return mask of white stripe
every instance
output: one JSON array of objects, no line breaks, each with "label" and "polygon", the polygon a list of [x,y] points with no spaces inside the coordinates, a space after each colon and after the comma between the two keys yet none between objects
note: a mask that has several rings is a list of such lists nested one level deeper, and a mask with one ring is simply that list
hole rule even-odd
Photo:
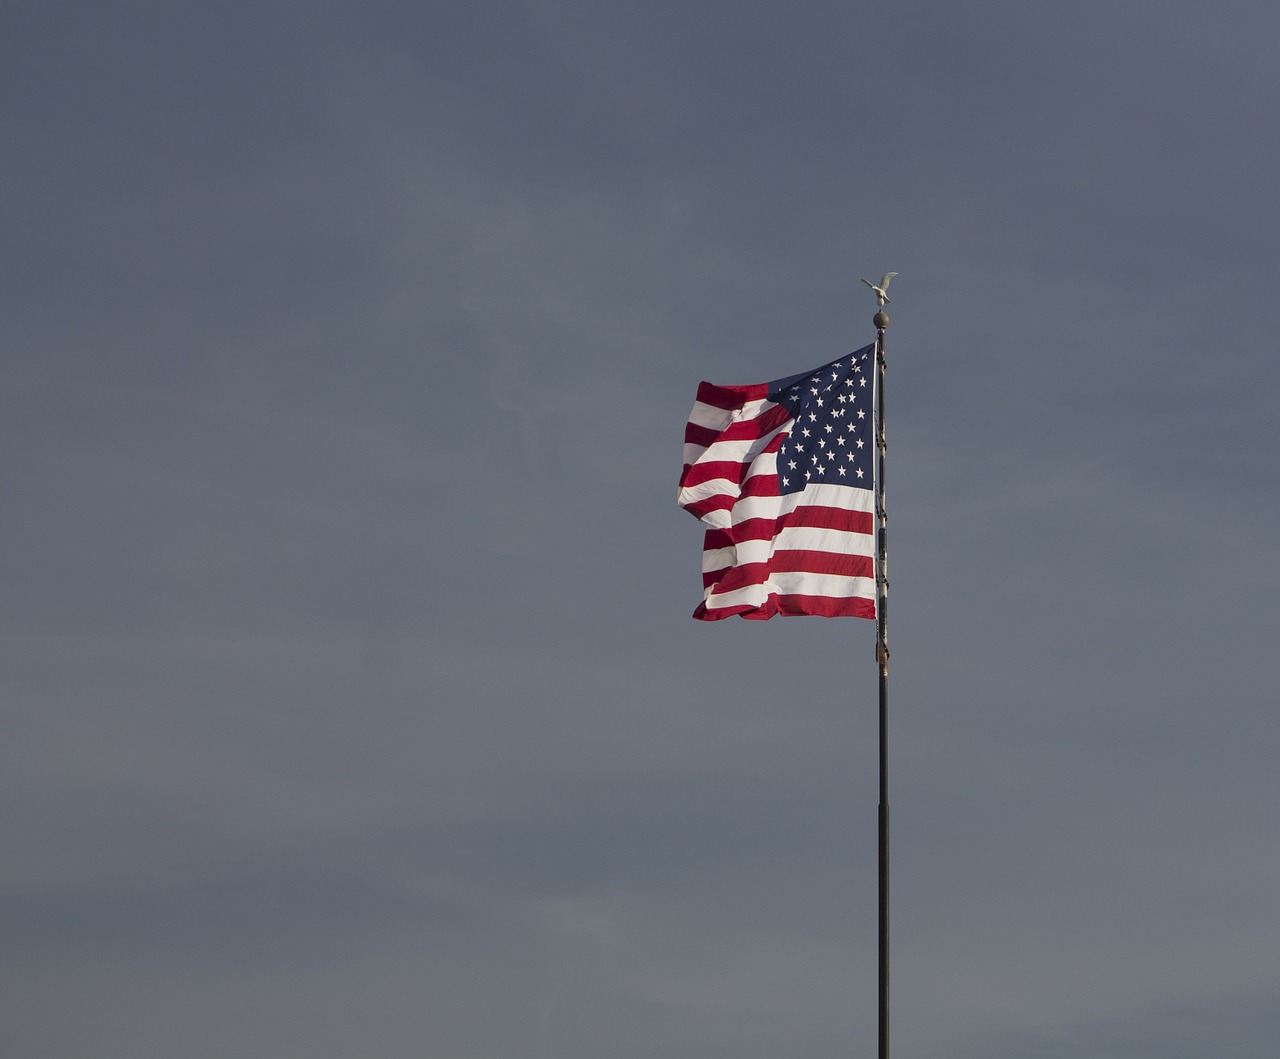
[{"label": "white stripe", "polygon": [[799,526],[785,528],[774,537],[774,551],[793,550],[823,551],[838,554],[869,555],[873,552],[874,539],[872,534],[816,527]]},{"label": "white stripe", "polygon": [[[784,496],[768,495],[760,495],[744,496],[739,499],[733,510],[733,520],[735,524],[755,519],[776,519],[795,510],[799,500],[799,494],[789,494]],[[749,479],[743,488],[749,488]]]},{"label": "white stripe", "polygon": [[784,572],[770,577],[767,583],[780,594],[794,594],[842,598],[859,597],[874,598],[874,579],[870,578],[799,572]]},{"label": "white stripe", "polygon": [[[792,421],[788,420],[782,425],[758,438],[722,440],[718,439],[700,453],[693,463],[710,462],[730,462],[746,465],[752,465],[762,456],[763,452],[778,434],[787,432]],[[766,456],[771,462],[776,459],[775,454],[771,453]],[[770,468],[776,468],[776,462],[772,462]]]},{"label": "white stripe", "polygon": [[[708,528],[720,530],[729,530],[732,526],[732,511],[725,509],[713,509],[698,517]],[[681,504],[686,506],[686,502],[682,499]]]},{"label": "white stripe", "polygon": [[710,573],[732,567],[735,563],[736,549],[732,546],[718,549],[704,549],[702,568],[704,573]]},{"label": "white stripe", "polygon": [[874,557],[874,535],[831,530],[826,530],[799,527],[783,531],[775,540],[748,541],[720,548],[704,549],[702,571],[708,573],[746,564],[767,562],[780,551],[794,550],[817,551],[840,555],[855,555]]},{"label": "white stripe", "polygon": [[731,551],[737,556],[733,565],[768,562],[774,554],[784,551],[814,551],[840,555],[872,556],[874,552],[874,539],[872,535],[806,527],[798,527],[784,530],[772,540],[759,540],[740,542],[732,549],[714,549],[718,551]]},{"label": "white stripe", "polygon": [[[786,527],[777,534],[777,544],[767,540],[742,542],[740,549],[748,546],[774,549],[821,550],[850,554],[873,554],[873,534],[813,527]],[[806,492],[779,496],[762,496],[739,498],[733,508],[712,511],[702,520],[713,528],[724,529],[755,519],[776,520],[802,506],[811,506]],[[713,497],[732,494],[733,483],[718,479],[678,491],[679,502],[683,507]],[[823,498],[843,502],[820,505],[873,513],[874,500],[870,493],[864,490],[865,496],[854,496],[858,503],[849,505],[850,491],[842,487],[831,487],[840,491],[840,496]],[[763,560],[742,558],[743,562]]]},{"label": "white stripe", "polygon": [[770,593],[767,581],[763,584],[747,586],[727,593],[714,593],[714,585],[705,591],[705,604],[708,609],[719,609],[743,605],[757,607],[765,603]]},{"label": "white stripe", "polygon": [[681,506],[689,506],[699,501],[715,497],[735,497],[739,489],[738,483],[723,478],[719,479],[710,479],[705,482],[690,486],[684,487],[678,490],[678,501]]},{"label": "white stripe", "polygon": [[823,506],[846,509],[873,511],[874,504],[870,484],[865,485],[832,483],[814,483],[797,493],[789,494],[783,498],[792,501],[792,509],[797,506]]},{"label": "white stripe", "polygon": [[694,405],[689,417],[689,423],[708,429],[720,432],[736,421],[747,421],[755,418],[770,408],[774,407],[775,403],[764,399],[748,401],[738,409],[725,409],[698,401]]},{"label": "white stripe", "polygon": [[850,598],[861,597],[870,600],[875,598],[874,579],[868,578],[798,572],[784,572],[771,576],[761,584],[747,586],[718,594],[713,585],[705,594],[705,605],[711,609],[720,609],[744,605],[759,606],[766,602],[770,594],[818,596],[832,598]]},{"label": "white stripe", "polygon": [[[874,499],[868,490],[852,490],[830,486],[816,502],[810,490],[779,496],[748,496],[740,498],[732,509],[732,520],[735,525],[753,519],[775,519],[793,512],[801,507],[820,506],[871,513],[874,506]],[[837,496],[831,496],[829,489],[840,490]]]},{"label": "white stripe", "polygon": [[723,430],[733,419],[733,410],[720,408],[698,401],[694,405],[689,417],[689,423],[718,432]]}]

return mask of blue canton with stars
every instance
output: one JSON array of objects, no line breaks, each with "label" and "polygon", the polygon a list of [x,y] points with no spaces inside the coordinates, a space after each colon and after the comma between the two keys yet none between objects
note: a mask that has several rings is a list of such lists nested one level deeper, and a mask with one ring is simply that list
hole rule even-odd
[{"label": "blue canton with stars", "polygon": [[782,444],[777,457],[779,488],[781,495],[799,492],[809,484],[826,483],[872,488],[874,344],[806,374],[788,377],[770,384],[768,399],[787,408],[795,422]]}]

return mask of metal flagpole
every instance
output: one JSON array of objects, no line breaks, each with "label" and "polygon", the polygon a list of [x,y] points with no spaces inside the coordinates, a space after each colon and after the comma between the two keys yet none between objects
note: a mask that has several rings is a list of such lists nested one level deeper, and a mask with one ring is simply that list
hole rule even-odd
[{"label": "metal flagpole", "polygon": [[[877,398],[876,405],[876,445],[877,449],[876,490],[877,548],[876,565],[877,607],[876,659],[879,667],[879,800],[878,829],[879,950],[879,976],[878,1021],[879,1059],[889,1059],[889,853],[888,749],[888,717],[887,678],[889,653],[887,647],[887,516],[885,502],[885,376],[884,337],[889,318],[882,308],[872,319],[877,331],[875,348]],[[888,287],[887,276],[881,287]],[[878,293],[884,304],[883,290]]]}]

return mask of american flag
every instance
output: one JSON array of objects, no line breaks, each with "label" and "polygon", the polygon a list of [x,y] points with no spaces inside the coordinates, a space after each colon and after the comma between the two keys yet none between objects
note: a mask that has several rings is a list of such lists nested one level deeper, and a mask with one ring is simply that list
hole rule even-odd
[{"label": "american flag", "polygon": [[722,387],[702,381],[685,433],[684,462],[677,502],[707,525],[703,556],[704,599],[692,616],[698,620],[717,620],[737,614],[749,619],[799,615],[875,617],[873,449],[874,344],[810,372],[764,384]]}]

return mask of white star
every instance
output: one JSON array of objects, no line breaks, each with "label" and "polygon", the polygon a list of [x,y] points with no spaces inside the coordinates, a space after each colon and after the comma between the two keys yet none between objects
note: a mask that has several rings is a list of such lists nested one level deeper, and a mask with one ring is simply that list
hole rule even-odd
[{"label": "white star", "polygon": [[865,412],[859,409],[857,414],[859,419],[865,418]]},{"label": "white star", "polygon": [[837,438],[837,443],[841,446],[845,446],[846,439],[842,436]]},{"label": "white star", "polygon": [[825,440],[820,438],[818,442],[820,448],[825,448],[826,444]]},{"label": "white star", "polygon": [[823,398],[817,398],[816,403],[817,407],[821,408],[824,404]]},{"label": "white star", "polygon": [[797,463],[793,460],[789,460],[788,465],[789,469],[793,470],[797,468]]},{"label": "white star", "polygon": [[843,467],[839,467],[838,470],[839,475],[842,477],[846,476],[846,468]]},{"label": "white star", "polygon": [[856,471],[856,475],[860,480],[864,475],[862,469],[858,468]]},{"label": "white star", "polygon": [[856,445],[858,449],[864,447],[864,443],[862,439],[856,439]]},{"label": "white star", "polygon": [[802,428],[802,433],[804,437],[808,437],[811,433],[807,427]]},{"label": "white star", "polygon": [[789,479],[784,476],[781,481],[784,488],[789,485]]}]

